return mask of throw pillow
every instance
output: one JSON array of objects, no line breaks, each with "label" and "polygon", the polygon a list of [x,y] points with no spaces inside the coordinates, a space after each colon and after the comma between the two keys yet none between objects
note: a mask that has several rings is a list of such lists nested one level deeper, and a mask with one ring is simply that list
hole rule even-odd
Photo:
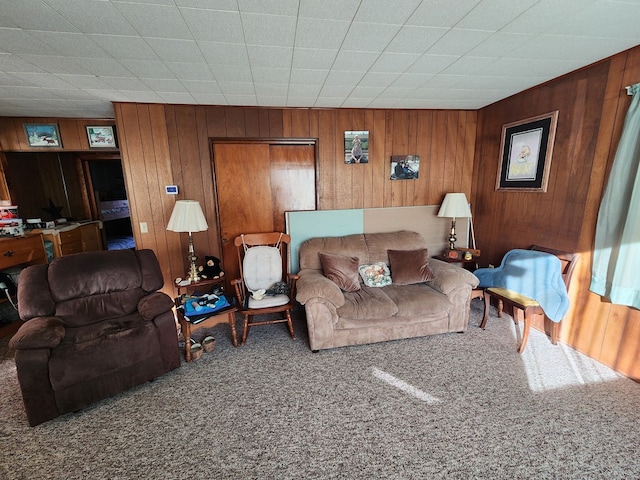
[{"label": "throw pillow", "polygon": [[433,272],[429,266],[429,258],[427,249],[420,249],[416,250],[388,250],[388,255],[394,284],[406,285],[425,282],[432,280],[434,276]]},{"label": "throw pillow", "polygon": [[362,278],[365,285],[369,287],[382,287],[392,283],[390,272],[388,266],[382,262],[378,262],[370,265],[360,265],[358,269],[359,273]]},{"label": "throw pillow", "polygon": [[354,292],[360,290],[360,285],[358,273],[358,268],[359,258],[342,255],[319,252],[319,256],[324,276],[338,285],[343,291],[350,292]]}]

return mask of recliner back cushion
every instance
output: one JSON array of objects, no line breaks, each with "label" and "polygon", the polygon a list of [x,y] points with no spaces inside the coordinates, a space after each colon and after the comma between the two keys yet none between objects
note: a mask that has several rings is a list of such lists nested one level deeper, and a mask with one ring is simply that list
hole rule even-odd
[{"label": "recliner back cushion", "polygon": [[49,266],[48,272],[49,288],[53,299],[56,303],[55,315],[60,317],[70,326],[80,326],[136,312],[138,302],[145,293],[142,287],[142,276],[137,258],[133,251],[123,250],[121,251],[105,251],[84,253],[65,256],[55,259]]}]

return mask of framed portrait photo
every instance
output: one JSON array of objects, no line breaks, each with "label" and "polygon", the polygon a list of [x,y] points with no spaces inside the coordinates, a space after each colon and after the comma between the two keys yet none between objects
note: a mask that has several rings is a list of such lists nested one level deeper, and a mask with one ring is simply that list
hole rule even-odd
[{"label": "framed portrait photo", "polygon": [[369,131],[359,131],[344,131],[344,152],[345,164],[353,164],[368,163],[369,147]]},{"label": "framed portrait photo", "polygon": [[27,140],[30,147],[55,147],[60,148],[62,145],[59,130],[57,124],[24,124],[24,128]]},{"label": "framed portrait photo", "polygon": [[89,148],[117,148],[117,146],[114,126],[86,126]]},{"label": "framed portrait photo", "polygon": [[503,125],[500,152],[500,160],[495,189],[503,191],[517,191],[546,192],[547,188],[558,116],[558,110],[552,112]]}]

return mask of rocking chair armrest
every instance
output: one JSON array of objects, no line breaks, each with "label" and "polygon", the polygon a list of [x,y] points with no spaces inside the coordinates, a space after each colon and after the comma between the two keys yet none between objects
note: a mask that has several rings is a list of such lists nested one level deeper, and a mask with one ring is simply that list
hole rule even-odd
[{"label": "rocking chair armrest", "polygon": [[300,277],[296,274],[287,273],[287,281],[289,288],[290,295],[292,299],[295,298],[296,285],[297,281]]},{"label": "rocking chair armrest", "polygon": [[242,305],[244,304],[245,296],[245,291],[243,279],[239,278],[231,281],[231,285],[233,285],[235,292],[236,299],[238,303],[238,305]]}]

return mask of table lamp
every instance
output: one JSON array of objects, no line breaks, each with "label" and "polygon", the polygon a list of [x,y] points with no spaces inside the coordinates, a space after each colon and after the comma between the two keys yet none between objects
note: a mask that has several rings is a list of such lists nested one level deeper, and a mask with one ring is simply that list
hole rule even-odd
[{"label": "table lamp", "polygon": [[450,234],[448,239],[449,243],[449,249],[451,250],[455,249],[456,236],[455,231],[456,221],[456,217],[471,218],[471,211],[465,193],[447,193],[442,203],[439,211],[437,215],[439,217],[450,217],[452,220]]},{"label": "table lamp", "polygon": [[200,279],[196,265],[197,257],[195,254],[192,232],[207,231],[208,225],[198,201],[190,200],[177,200],[166,229],[176,232],[188,232],[189,242],[188,256],[187,257],[190,264],[190,268],[188,274],[188,279],[191,283],[198,282]]}]

